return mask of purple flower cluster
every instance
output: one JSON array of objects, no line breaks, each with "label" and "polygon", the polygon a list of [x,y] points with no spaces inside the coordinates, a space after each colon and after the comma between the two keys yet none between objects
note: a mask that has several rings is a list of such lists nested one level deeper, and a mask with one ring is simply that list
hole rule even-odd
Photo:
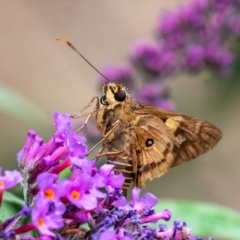
[{"label": "purple flower cluster", "polygon": [[224,78],[228,77],[231,74],[235,57],[233,51],[229,48],[230,41],[234,38],[239,38],[240,34],[239,30],[240,26],[239,16],[240,10],[240,2],[237,0],[203,0],[201,1],[195,0],[187,5],[180,8],[174,12],[166,12],[160,19],[157,25],[156,31],[161,45],[165,50],[174,53],[174,58],[178,65],[178,70],[184,69],[189,70],[200,70],[205,67],[209,67],[219,73]]},{"label": "purple flower cluster", "polygon": [[233,39],[238,39],[240,35],[240,2],[237,0],[194,0],[194,1],[180,8],[174,12],[166,12],[161,15],[156,27],[156,31],[158,38],[157,42],[146,42],[141,41],[134,44],[131,49],[130,54],[132,60],[138,68],[142,69],[146,72],[150,73],[153,78],[157,76],[162,78],[167,77],[185,70],[198,71],[207,67],[219,73],[221,77],[226,78],[231,75],[235,58],[234,50],[229,47]]},{"label": "purple flower cluster", "polygon": [[[124,178],[122,174],[116,175],[113,171],[113,165],[106,164],[98,169],[94,161],[86,159],[87,148],[84,137],[80,137],[70,129],[70,118],[68,115],[55,113],[54,120],[56,130],[54,135],[48,142],[44,144],[42,139],[36,135],[35,131],[29,131],[26,143],[18,155],[18,162],[22,175],[16,171],[11,172],[6,171],[4,177],[0,177],[0,187],[5,188],[11,187],[21,181],[23,188],[25,204],[18,213],[4,221],[0,226],[0,239],[15,239],[21,235],[21,240],[28,239],[48,240],[53,239],[78,239],[123,240],[138,239],[142,240],[149,239],[197,239],[190,232],[185,223],[179,221],[175,221],[172,227],[168,228],[162,224],[156,227],[149,226],[148,223],[155,223],[159,220],[168,221],[171,217],[171,212],[167,209],[160,212],[155,212],[153,208],[158,202],[158,199],[153,195],[149,193],[140,198],[140,190],[135,187],[132,191],[132,197],[130,203],[121,195]],[[60,178],[58,174],[68,167],[71,171],[69,178]],[[34,236],[29,235],[32,230],[36,230]],[[28,234],[26,237],[22,234]]]}]

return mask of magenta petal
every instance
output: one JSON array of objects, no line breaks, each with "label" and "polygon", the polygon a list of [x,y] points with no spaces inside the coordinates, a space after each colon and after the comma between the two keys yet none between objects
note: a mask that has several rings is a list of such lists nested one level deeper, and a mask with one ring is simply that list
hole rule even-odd
[{"label": "magenta petal", "polygon": [[116,240],[118,239],[114,230],[112,229],[107,229],[107,230],[103,232],[100,236],[99,240]]},{"label": "magenta petal", "polygon": [[118,207],[122,207],[126,205],[127,203],[127,201],[125,197],[121,196],[120,198],[112,203],[112,205]]},{"label": "magenta petal", "polygon": [[97,206],[97,201],[96,197],[91,196],[93,195],[87,194],[83,194],[85,195],[81,196],[81,198],[79,202],[85,210],[92,210],[96,208]]},{"label": "magenta petal", "polygon": [[117,174],[119,175],[111,175],[109,178],[108,185],[112,186],[114,188],[121,188],[124,182],[124,176],[121,174]]},{"label": "magenta petal", "polygon": [[16,185],[22,181],[22,175],[17,170],[9,171],[6,170],[5,172],[5,176],[0,176],[0,181],[3,182],[4,182],[4,189],[7,189],[12,187]]},{"label": "magenta petal", "polygon": [[139,189],[135,187],[132,191],[132,200],[130,204],[138,213],[140,213],[146,209],[147,209],[151,208],[157,204],[158,200],[154,195],[149,193],[145,194],[142,198],[139,198],[140,193],[140,189]]},{"label": "magenta petal", "polygon": [[105,174],[106,175],[107,175],[111,172],[114,167],[114,165],[112,164],[105,164],[100,168],[100,172]]},{"label": "magenta petal", "polygon": [[171,210],[165,209],[164,211],[148,216],[141,219],[141,223],[154,222],[155,222],[161,219],[167,221],[169,221],[172,215],[170,211]]},{"label": "magenta petal", "polygon": [[55,112],[54,115],[54,124],[56,128],[56,132],[66,132],[70,130],[70,126],[71,120],[70,115],[66,114],[61,114],[57,112]]},{"label": "magenta petal", "polygon": [[37,180],[36,180],[38,185],[40,188],[41,189],[42,189],[53,184],[58,178],[58,175],[56,174],[48,173],[44,172],[46,173],[42,173],[38,175]]},{"label": "magenta petal", "polygon": [[134,206],[137,202],[139,199],[140,191],[142,191],[138,188],[134,187],[132,190],[132,199],[130,203],[131,206]]},{"label": "magenta petal", "polygon": [[90,191],[91,195],[95,196],[97,198],[102,198],[106,197],[106,194],[102,192],[95,188],[92,188]]}]

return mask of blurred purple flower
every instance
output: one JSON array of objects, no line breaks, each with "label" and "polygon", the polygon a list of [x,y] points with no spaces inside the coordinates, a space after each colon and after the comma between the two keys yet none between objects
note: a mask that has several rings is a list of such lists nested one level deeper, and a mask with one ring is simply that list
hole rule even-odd
[{"label": "blurred purple flower", "polygon": [[6,170],[5,173],[5,175],[2,175],[2,168],[0,168],[0,175],[1,173],[0,180],[0,190],[3,191],[5,190],[13,187],[22,181],[22,176],[19,171],[15,170],[10,171]]},{"label": "blurred purple flower", "polygon": [[168,89],[164,86],[163,82],[162,84],[157,83],[159,84],[148,83],[150,84],[143,84],[138,90],[135,94],[135,97],[138,102],[143,103],[144,103],[158,107],[168,110],[172,110],[174,109],[174,105],[173,101],[169,99],[169,94]]},{"label": "blurred purple flower", "polygon": [[5,173],[5,175],[2,175],[2,169],[0,166],[0,205],[2,204],[2,200],[3,196],[5,190],[13,187],[22,181],[23,179],[22,175],[16,170],[10,171],[6,170]]},{"label": "blurred purple flower", "polygon": [[[133,84],[133,70],[130,65],[125,64],[123,65],[116,66],[112,65],[106,66],[101,70],[101,72],[109,81],[117,83],[122,83],[128,87],[131,87]],[[99,84],[102,85],[106,84],[107,82],[107,80],[101,76],[98,79]]]},{"label": "blurred purple flower", "polygon": [[157,24],[156,31],[159,37],[159,44],[165,46],[165,51],[170,48],[174,51],[177,59],[185,59],[185,66],[180,64],[178,68],[180,70],[185,70],[185,68],[191,70],[199,70],[209,65],[214,70],[219,73],[221,77],[228,78],[231,74],[234,62],[234,55],[231,51],[228,43],[235,37],[239,35],[239,13],[240,5],[239,1],[233,0],[203,0],[201,1],[195,0],[189,4],[184,6],[173,12],[166,12],[160,19]]},{"label": "blurred purple flower", "polygon": [[160,51],[159,45],[153,42],[139,41],[140,42],[136,42],[130,49],[130,56],[134,63],[139,67],[154,73],[157,74],[159,70],[160,60],[161,60]]},{"label": "blurred purple flower", "polygon": [[203,68],[204,67],[205,59],[205,49],[203,46],[199,45],[188,45],[186,51],[185,55],[186,57],[185,63],[186,68],[190,69],[191,70],[198,70]]},{"label": "blurred purple flower", "polygon": [[[139,70],[140,71],[146,71],[150,73],[154,76],[158,76],[158,78],[166,76],[175,72],[177,64],[177,59],[176,59],[174,51],[169,50],[164,48],[164,47],[157,43],[150,42],[144,41],[139,41],[135,43],[134,43],[130,49],[130,57],[135,65]],[[148,81],[156,81],[157,79],[151,76],[146,79]]]},{"label": "blurred purple flower", "polygon": [[228,76],[224,76],[224,74],[231,73],[231,66],[233,65],[234,59],[234,55],[228,50],[222,47],[219,43],[215,42],[210,42],[206,47],[206,54],[205,52],[206,58],[206,62],[210,64],[211,66],[216,67],[223,76],[224,77],[228,77],[229,75]]}]

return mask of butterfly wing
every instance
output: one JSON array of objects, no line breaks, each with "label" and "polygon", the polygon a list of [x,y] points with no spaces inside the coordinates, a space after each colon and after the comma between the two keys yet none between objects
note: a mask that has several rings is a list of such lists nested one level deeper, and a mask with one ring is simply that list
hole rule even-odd
[{"label": "butterfly wing", "polygon": [[[195,158],[199,155],[206,152],[210,149],[214,147],[221,138],[222,135],[220,130],[213,125],[205,121],[185,115],[160,109],[155,107],[144,104],[140,104],[140,108],[135,111],[136,116],[135,124],[136,142],[137,147],[136,155],[138,167],[137,168],[135,183],[137,187],[143,187],[147,179],[151,180],[156,177],[160,177],[172,167],[180,164],[181,163]],[[152,141],[152,145],[148,146]]]}]

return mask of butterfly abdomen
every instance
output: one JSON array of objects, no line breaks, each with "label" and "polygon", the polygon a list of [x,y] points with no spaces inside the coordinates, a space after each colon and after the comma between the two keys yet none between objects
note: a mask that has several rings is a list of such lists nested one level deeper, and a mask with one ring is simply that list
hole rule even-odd
[{"label": "butterfly abdomen", "polygon": [[118,174],[118,173],[122,173],[125,179],[124,182],[122,189],[123,189],[124,195],[126,195],[126,193],[133,179],[134,179],[133,166],[132,160],[126,159],[125,160],[124,156],[113,156],[110,158],[108,158],[107,163],[109,164],[113,164],[114,166],[114,172]]}]

